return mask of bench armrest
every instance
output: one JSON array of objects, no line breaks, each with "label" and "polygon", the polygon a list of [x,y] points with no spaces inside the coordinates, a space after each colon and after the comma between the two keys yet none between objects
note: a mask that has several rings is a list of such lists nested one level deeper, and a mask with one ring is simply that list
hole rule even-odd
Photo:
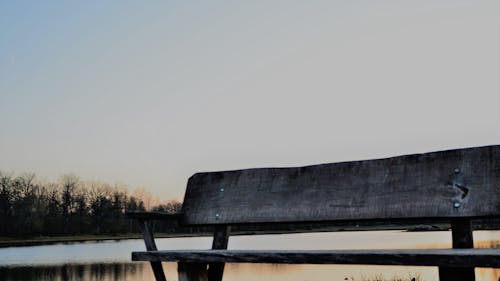
[{"label": "bench armrest", "polygon": [[157,212],[137,211],[129,211],[131,212],[126,212],[126,216],[127,216],[132,219],[143,220],[171,220],[175,221],[179,220],[182,215],[181,213],[171,214],[172,213]]}]

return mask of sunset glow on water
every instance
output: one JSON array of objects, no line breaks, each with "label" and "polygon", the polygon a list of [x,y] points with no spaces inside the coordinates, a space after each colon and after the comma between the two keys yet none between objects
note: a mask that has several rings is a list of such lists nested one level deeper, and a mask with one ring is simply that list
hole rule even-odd
[{"label": "sunset glow on water", "polygon": [[[144,250],[143,240],[130,240],[78,243],[42,246],[9,248],[0,249],[0,279],[7,281],[21,280],[32,281],[64,280],[79,281],[138,280],[153,281],[154,277],[148,263],[130,263],[130,252]],[[451,244],[451,232],[360,231],[354,232],[310,233],[279,235],[238,236],[230,237],[229,249],[374,249],[393,248],[449,248]],[[309,280],[314,281],[329,280],[363,280],[379,276],[389,279],[393,277],[418,277],[424,281],[438,281],[438,272],[436,267],[343,265],[287,265],[265,264],[227,264],[223,280],[228,281],[272,280],[277,281],[300,281]],[[211,238],[167,238],[157,239],[158,249],[209,249],[211,244]],[[476,247],[500,247],[500,231],[475,231],[474,235]],[[497,281],[500,276],[500,269],[485,269],[477,268],[476,273],[477,281]],[[177,280],[177,267],[175,263],[164,263],[164,268],[169,281]]]}]

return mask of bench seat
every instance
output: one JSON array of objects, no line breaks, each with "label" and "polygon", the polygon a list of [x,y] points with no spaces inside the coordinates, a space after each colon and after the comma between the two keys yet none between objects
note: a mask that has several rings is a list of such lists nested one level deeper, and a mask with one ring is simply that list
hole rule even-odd
[{"label": "bench seat", "polygon": [[[136,218],[141,226],[147,252],[133,252],[133,261],[150,261],[157,281],[166,281],[161,262],[178,262],[179,281],[222,281],[225,263],[335,264],[439,266],[439,281],[475,281],[475,267],[491,267],[500,268],[500,248],[474,249],[473,230],[500,229],[500,145],[399,156],[380,159],[345,162],[286,168],[263,168],[197,173],[189,178],[181,211],[174,215],[159,213],[130,213],[131,217]],[[268,233],[312,232],[328,230],[373,230],[406,229],[421,224],[427,225],[431,229],[451,229],[452,249],[358,250],[227,250],[230,235],[242,234],[245,228],[255,234]],[[173,220],[181,227],[201,227],[213,233],[212,250],[194,250],[158,251],[154,239],[155,220]]]},{"label": "bench seat", "polygon": [[418,249],[390,250],[316,250],[312,251],[302,250],[181,250],[132,252],[132,261],[203,263],[218,263],[222,262],[233,263],[269,263],[292,264],[350,264],[395,265],[433,266],[456,267],[500,267],[500,249]]}]

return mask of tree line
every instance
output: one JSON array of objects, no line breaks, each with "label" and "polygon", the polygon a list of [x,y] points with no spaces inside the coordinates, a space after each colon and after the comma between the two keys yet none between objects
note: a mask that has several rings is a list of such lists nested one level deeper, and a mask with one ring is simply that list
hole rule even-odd
[{"label": "tree line", "polygon": [[138,226],[125,216],[126,211],[142,211],[147,210],[174,213],[180,211],[181,203],[177,201],[168,201],[162,204],[154,203],[151,194],[142,190],[132,195],[127,187],[94,182],[86,182],[73,175],[64,175],[59,181],[47,182],[38,181],[34,174],[24,174],[15,176],[0,171],[0,236],[9,237],[103,234],[108,235],[139,232]]}]

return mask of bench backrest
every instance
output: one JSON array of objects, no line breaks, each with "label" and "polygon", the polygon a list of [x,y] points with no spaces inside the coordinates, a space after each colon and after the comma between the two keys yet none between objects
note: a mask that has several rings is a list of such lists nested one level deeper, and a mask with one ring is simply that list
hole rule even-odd
[{"label": "bench backrest", "polygon": [[291,168],[268,168],[202,173],[195,174],[188,181],[183,207],[181,221],[187,225],[298,222],[425,218],[498,217],[500,213],[500,145],[480,147],[402,156],[383,159],[326,164]]}]

